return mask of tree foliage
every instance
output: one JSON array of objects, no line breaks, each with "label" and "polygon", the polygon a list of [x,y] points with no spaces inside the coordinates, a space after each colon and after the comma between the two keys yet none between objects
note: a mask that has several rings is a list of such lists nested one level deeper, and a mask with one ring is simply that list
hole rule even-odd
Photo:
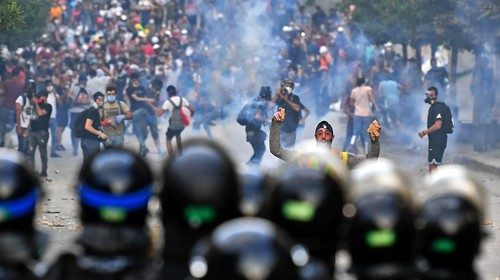
[{"label": "tree foliage", "polygon": [[475,50],[487,43],[493,46],[499,46],[500,30],[500,20],[498,0],[372,0],[348,0],[347,4],[356,6],[352,19],[355,26],[375,43],[379,44],[390,40],[394,42],[416,46],[426,44],[439,45],[443,44],[458,50]]},{"label": "tree foliage", "polygon": [[24,16],[22,13],[21,9],[16,0],[6,0],[1,2],[0,3],[0,34],[8,31],[24,23]]},{"label": "tree foliage", "polygon": [[50,2],[47,0],[4,0],[0,6],[0,35],[0,44],[5,44],[9,49],[13,49],[27,45],[38,38],[44,33],[47,23],[47,19],[49,14]]}]

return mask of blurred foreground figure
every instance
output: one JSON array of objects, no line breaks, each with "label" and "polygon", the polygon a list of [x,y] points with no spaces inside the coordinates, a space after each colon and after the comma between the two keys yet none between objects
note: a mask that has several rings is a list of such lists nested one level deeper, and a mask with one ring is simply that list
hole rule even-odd
[{"label": "blurred foreground figure", "polygon": [[294,245],[288,236],[269,221],[259,218],[239,218],[224,223],[215,229],[208,239],[200,242],[194,247],[189,263],[190,274],[197,279],[243,279],[254,280],[277,279],[300,279],[297,263],[302,265],[308,262],[309,257],[307,251],[300,245]]},{"label": "blurred foreground figure", "polygon": [[481,229],[481,224],[484,218],[486,200],[483,188],[464,167],[455,165],[445,165],[429,177],[428,191],[420,205],[418,220],[418,244],[420,260],[418,267],[421,273],[421,279],[471,280],[479,278],[474,270],[474,260],[479,253],[481,240],[484,235]]},{"label": "blurred foreground figure", "polygon": [[0,280],[29,279],[37,279],[29,268],[40,256],[44,243],[47,239],[42,234],[35,231],[33,224],[36,205],[41,195],[40,183],[36,175],[28,167],[21,154],[1,147],[0,152]]},{"label": "blurred foreground figure", "polygon": [[351,199],[351,203],[347,204],[344,213],[349,220],[349,233],[347,240],[352,260],[352,272],[360,279],[415,279],[414,267],[415,213],[413,200],[408,179],[387,159],[365,161],[351,173],[353,182]]},{"label": "blurred foreground figure", "polygon": [[187,267],[190,249],[201,237],[207,235],[220,224],[230,219],[240,216],[238,205],[238,176],[233,162],[222,148],[214,142],[206,139],[192,139],[185,142],[182,154],[176,154],[169,158],[161,173],[163,177],[163,192],[161,196],[161,200],[163,211],[162,216],[165,232],[164,264],[163,273],[165,279],[182,279],[189,274]]},{"label": "blurred foreground figure", "polygon": [[71,253],[60,256],[47,275],[47,279],[152,279],[151,259],[148,257],[151,249],[151,241],[146,229],[147,205],[152,194],[153,174],[146,162],[136,154],[127,150],[109,149],[97,154],[92,155],[82,168],[79,175],[77,189],[79,196],[81,210],[80,216],[84,226],[82,233],[77,241],[82,249],[76,254]]},{"label": "blurred foreground figure", "polygon": [[343,219],[342,210],[345,200],[345,190],[348,185],[347,176],[347,170],[343,164],[331,156],[328,151],[314,147],[306,148],[282,168],[277,176],[277,186],[272,192],[269,199],[265,201],[262,213],[264,217],[274,222],[286,231],[298,242],[307,248],[310,252],[312,257],[322,261],[330,271],[330,275],[333,275],[334,267],[334,259],[338,241],[340,225]]},{"label": "blurred foreground figure", "polygon": [[264,171],[254,166],[239,171],[240,187],[239,193],[240,195],[240,199],[239,203],[240,210],[244,216],[259,216],[263,204],[270,194],[275,183],[274,178]]}]

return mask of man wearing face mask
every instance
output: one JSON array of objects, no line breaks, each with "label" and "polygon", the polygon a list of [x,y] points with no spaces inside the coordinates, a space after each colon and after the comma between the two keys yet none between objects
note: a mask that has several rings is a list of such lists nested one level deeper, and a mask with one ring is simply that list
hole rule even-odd
[{"label": "man wearing face mask", "polygon": [[51,114],[53,109],[51,105],[47,103],[48,94],[49,94],[47,90],[42,90],[36,94],[34,101],[34,107],[38,118],[31,121],[31,131],[28,137],[28,144],[27,155],[28,161],[34,169],[35,165],[35,153],[38,147],[41,160],[41,172],[38,174],[43,178],[50,182],[47,173],[47,144],[49,137],[49,126]]},{"label": "man wearing face mask", "polygon": [[47,80],[45,83],[48,94],[46,102],[51,105],[52,111],[50,117],[49,125],[51,138],[51,151],[50,156],[53,158],[57,158],[61,156],[56,153],[57,147],[57,124],[56,120],[57,110],[57,103],[59,99],[59,96],[54,87],[52,80]]},{"label": "man wearing face mask", "polygon": [[87,111],[85,123],[84,127],[85,131],[81,139],[81,146],[83,155],[84,163],[89,156],[95,152],[100,151],[100,144],[101,140],[106,140],[108,136],[100,128],[100,117],[99,110],[101,110],[104,102],[104,93],[98,92],[93,95],[94,102],[91,108]]},{"label": "man wearing face mask", "polygon": [[[283,147],[287,148],[291,148],[295,145],[296,137],[296,132],[299,124],[304,124],[305,120],[309,114],[309,110],[301,103],[299,96],[292,93],[295,86],[294,81],[287,79],[282,82],[281,87],[276,90],[276,94],[274,100],[279,108],[284,108],[288,115],[286,119],[283,122],[280,134],[281,140]],[[301,112],[303,109],[305,113],[303,118]]]},{"label": "man wearing face mask", "polygon": [[428,146],[428,156],[429,172],[437,171],[437,167],[442,164],[442,158],[447,145],[447,133],[442,129],[443,122],[443,118],[445,114],[445,108],[444,103],[438,101],[438,88],[432,86],[427,89],[425,102],[431,105],[428,112],[427,124],[427,128],[418,133],[419,137],[422,138],[427,134],[429,139]]},{"label": "man wearing face mask", "polygon": [[102,129],[105,134],[107,134],[108,138],[105,144],[105,148],[119,148],[123,147],[124,141],[124,131],[125,133],[124,119],[128,120],[132,119],[132,113],[128,106],[125,102],[117,100],[117,92],[116,88],[112,86],[108,86],[106,89],[106,99],[103,105],[102,110],[99,110],[100,114],[101,122]]},{"label": "man wearing face mask", "polygon": [[[379,158],[380,146],[379,140],[381,128],[377,121],[373,121],[369,126],[367,130],[371,140],[368,151],[366,155],[359,155],[340,150],[332,147],[332,143],[335,136],[332,125],[324,120],[317,124],[314,136],[315,136],[317,146],[325,148],[325,150],[330,152],[335,157],[339,158],[351,169],[366,158]],[[277,112],[273,116],[270,132],[269,143],[271,153],[275,156],[286,161],[293,159],[296,155],[296,151],[282,147],[279,136],[279,132],[286,119],[285,116],[286,111],[282,108],[279,108]]]}]

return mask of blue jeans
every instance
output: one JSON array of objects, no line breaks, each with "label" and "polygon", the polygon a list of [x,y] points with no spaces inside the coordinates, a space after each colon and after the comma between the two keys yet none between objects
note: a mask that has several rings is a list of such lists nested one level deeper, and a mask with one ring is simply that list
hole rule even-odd
[{"label": "blue jeans", "polygon": [[369,136],[367,130],[372,120],[372,116],[366,117],[354,116],[353,119],[353,136],[360,137],[363,143],[367,144],[369,140]]},{"label": "blue jeans", "polygon": [[18,135],[18,151],[26,155],[27,155],[28,151],[28,137],[25,137]]},{"label": "blue jeans", "polygon": [[148,134],[147,123],[147,113],[144,109],[140,109],[133,112],[133,117],[132,122],[134,134],[135,134],[138,140],[140,150],[142,151],[146,149],[146,144],[145,142]]},{"label": "blue jeans", "polygon": [[[73,153],[73,155],[77,155],[78,151],[78,146],[80,139],[73,136],[73,133],[71,133],[71,138]],[[81,113],[72,113],[74,112],[70,113],[70,129],[72,129],[75,121],[78,116]]]},{"label": "blue jeans", "polygon": [[104,146],[106,149],[113,148],[123,148],[124,142],[124,135],[122,134],[118,134],[120,135],[108,135],[108,137],[104,145]]},{"label": "blue jeans", "polygon": [[100,140],[98,140],[82,138],[81,141],[81,145],[84,163],[87,159],[87,158],[95,152],[99,152],[100,150]]},{"label": "blue jeans", "polygon": [[55,118],[51,118],[49,122],[50,133],[51,141],[51,155],[55,154],[56,153],[57,145],[57,123]]}]

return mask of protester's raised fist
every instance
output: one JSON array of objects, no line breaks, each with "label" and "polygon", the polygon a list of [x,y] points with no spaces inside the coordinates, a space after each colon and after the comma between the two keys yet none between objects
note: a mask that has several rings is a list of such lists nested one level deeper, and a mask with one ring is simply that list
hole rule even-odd
[{"label": "protester's raised fist", "polygon": [[374,141],[378,140],[380,136],[381,126],[375,119],[369,126],[367,130],[367,131],[369,134],[372,141]]},{"label": "protester's raised fist", "polygon": [[277,112],[273,114],[273,119],[278,122],[282,122],[285,118],[285,109],[280,107]]}]

